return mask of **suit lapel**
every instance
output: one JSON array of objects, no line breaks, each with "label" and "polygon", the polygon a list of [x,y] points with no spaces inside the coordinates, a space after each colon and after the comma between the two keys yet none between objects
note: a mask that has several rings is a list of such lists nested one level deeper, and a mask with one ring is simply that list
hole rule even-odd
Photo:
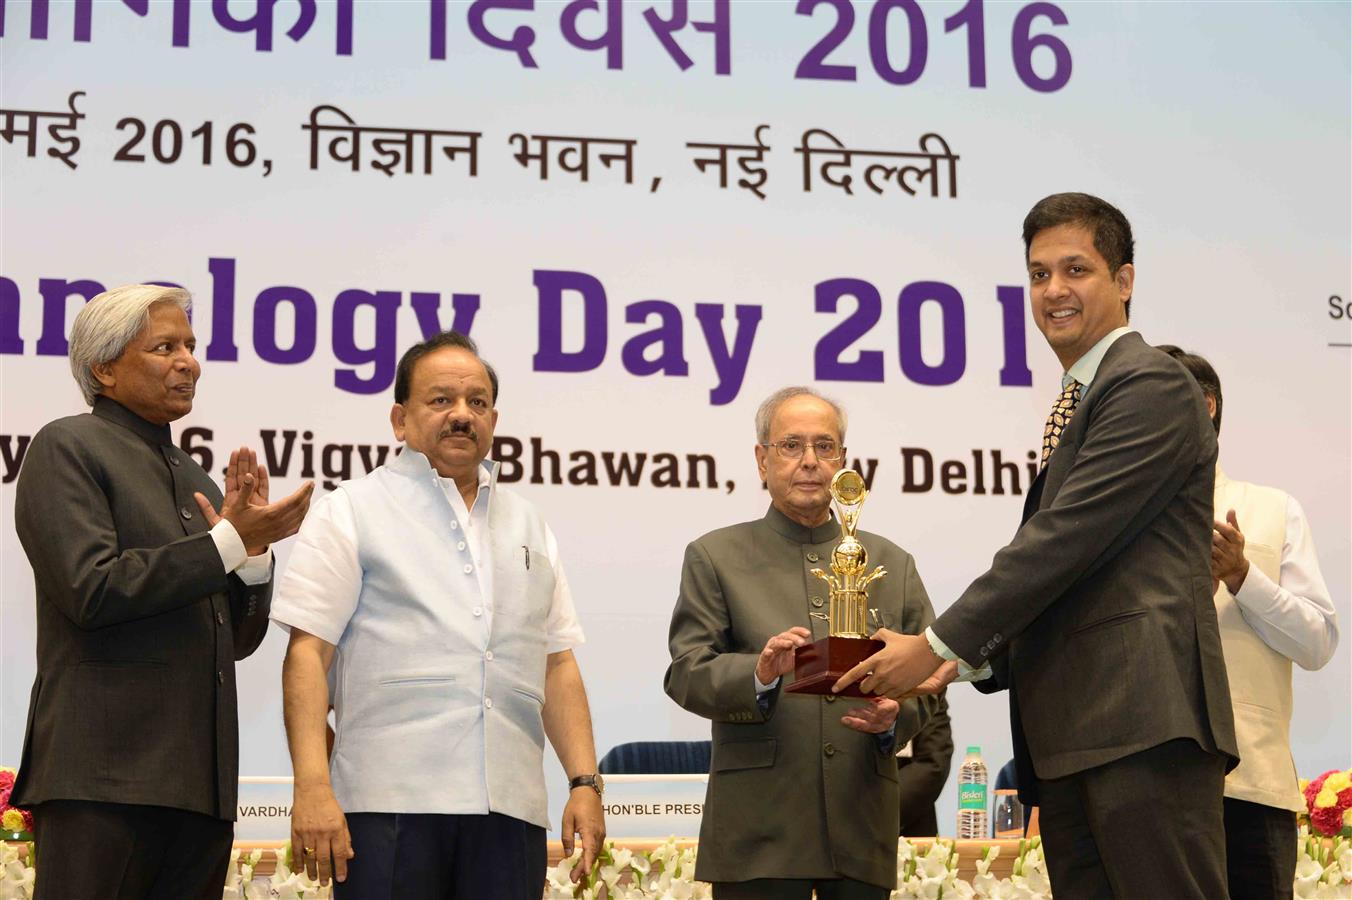
[{"label": "suit lapel", "polygon": [[1107,384],[1113,381],[1119,360],[1144,344],[1138,332],[1129,332],[1116,340],[1108,349],[1063,433],[1057,446],[1035,480],[1024,507],[1024,522],[1036,511],[1051,503],[1065,480],[1088,430],[1091,416],[1099,395]]},{"label": "suit lapel", "polygon": [[1033,482],[1032,482],[1026,495],[1022,513],[1021,524],[1028,521],[1041,507],[1040,502],[1045,484],[1047,466],[1043,466],[1039,471]]}]

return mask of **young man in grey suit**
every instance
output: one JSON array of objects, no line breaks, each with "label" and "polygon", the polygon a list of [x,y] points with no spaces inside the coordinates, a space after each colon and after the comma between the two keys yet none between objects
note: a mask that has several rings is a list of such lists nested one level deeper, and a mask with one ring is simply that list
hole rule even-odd
[{"label": "young man in grey suit", "polygon": [[224,498],[202,466],[172,442],[170,423],[191,412],[199,373],[186,290],[134,284],[98,295],[81,310],[71,330],[70,368],[93,412],[59,419],[39,430],[24,460],[15,499],[15,528],[33,569],[37,595],[37,666],[20,769],[11,800],[17,805],[32,806],[42,858],[35,884],[38,900],[220,897],[231,848],[238,776],[235,662],[254,652],[266,634],[272,575],[270,544],[296,532],[308,506],[311,482],[277,504],[268,504],[268,474],[245,447],[230,455]]},{"label": "young man in grey suit", "polygon": [[[888,646],[840,680],[893,696],[937,688],[972,666],[981,690],[1008,688],[1020,797],[1041,807],[1041,826],[1053,888],[1059,897],[1214,898],[1227,895],[1221,787],[1239,758],[1211,580],[1212,495],[1217,444],[1201,391],[1180,364],[1146,343],[1126,325],[1135,278],[1130,225],[1120,211],[1095,196],[1058,193],[1035,204],[1023,224],[1033,317],[1066,372],[1044,434],[1043,466],[1026,500],[1022,525],[1009,545],[922,637],[879,633]],[[995,677],[982,680],[989,662]]]},{"label": "young man in grey suit", "polygon": [[[711,720],[714,746],[695,877],[712,883],[716,900],[809,900],[814,890],[820,900],[885,900],[895,885],[898,824],[898,771],[893,751],[920,730],[935,700],[838,701],[834,695],[783,696],[783,679],[794,671],[794,649],[829,633],[822,615],[829,591],[810,570],[826,566],[842,532],[830,512],[829,484],[845,459],[843,410],[806,388],[786,388],[769,397],[758,410],[756,460],[772,501],[764,518],[707,533],[687,547],[669,641],[672,661],[665,678],[666,691],[681,707]],[[871,565],[885,565],[889,575],[870,586],[869,602],[888,628],[915,635],[933,619],[932,609],[911,555],[885,539],[859,531]]]}]

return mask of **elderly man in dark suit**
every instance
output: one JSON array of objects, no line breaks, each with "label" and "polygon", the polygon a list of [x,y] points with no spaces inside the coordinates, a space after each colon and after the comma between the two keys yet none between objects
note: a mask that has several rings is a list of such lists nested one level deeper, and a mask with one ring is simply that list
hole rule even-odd
[{"label": "elderly man in dark suit", "polygon": [[37,676],[32,689],[22,761],[11,802],[32,807],[42,860],[35,886],[38,900],[220,897],[231,846],[236,803],[238,751],[234,662],[255,651],[267,629],[272,567],[269,545],[297,531],[313,485],[270,505],[267,474],[247,448],[231,453],[224,497],[196,461],[172,443],[169,424],[191,411],[200,370],[189,320],[190,296],[180,289],[136,284],[103,293],[83,307],[72,328],[69,364],[93,413],[58,419],[38,431],[27,454],[16,491],[15,527],[34,571],[37,600]]},{"label": "elderly man in dark suit", "polygon": [[1083,194],[1055,194],[1037,203],[1023,227],[1033,317],[1066,372],[1044,435],[1044,464],[1025,502],[1023,523],[1011,543],[922,637],[880,633],[888,646],[840,680],[890,695],[936,689],[968,666],[992,665],[995,678],[977,681],[982,689],[1008,688],[1020,797],[1041,807],[1041,826],[1053,888],[1059,897],[1214,898],[1227,895],[1221,786],[1238,759],[1225,665],[1211,589],[1212,496],[1217,445],[1202,394],[1181,364],[1146,343],[1126,325],[1134,283],[1133,243],[1127,218],[1105,201]]},{"label": "elderly man in dark suit", "polygon": [[[936,701],[838,701],[834,695],[781,696],[784,678],[794,671],[794,649],[829,633],[823,614],[828,588],[810,572],[829,559],[842,531],[831,515],[829,484],[845,459],[843,410],[807,388],[786,388],[769,397],[758,410],[756,460],[772,501],[764,518],[712,531],[687,547],[669,641],[672,661],[666,675],[665,690],[683,708],[712,720],[712,762],[695,877],[712,883],[715,900],[808,900],[815,891],[819,900],[885,900],[895,884],[898,825],[898,771],[893,751],[919,731]],[[869,588],[869,602],[886,626],[915,636],[934,618],[912,556],[886,539],[859,531],[871,565],[883,564],[889,575]]]}]

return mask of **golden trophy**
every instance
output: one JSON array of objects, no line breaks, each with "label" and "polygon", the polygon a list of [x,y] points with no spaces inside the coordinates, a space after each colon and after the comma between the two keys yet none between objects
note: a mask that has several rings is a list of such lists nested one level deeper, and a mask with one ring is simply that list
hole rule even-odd
[{"label": "golden trophy", "polygon": [[[885,567],[879,566],[868,572],[868,553],[855,535],[861,507],[868,495],[864,480],[856,471],[847,468],[839,471],[831,481],[830,489],[841,526],[842,538],[831,553],[830,574],[814,568],[811,573],[829,585],[828,615],[812,612],[813,617],[828,620],[829,636],[797,649],[795,656],[795,679],[785,690],[796,693],[829,694],[834,683],[850,669],[885,646],[882,641],[869,639],[867,615],[876,612],[868,609],[868,586],[886,575]],[[840,692],[844,696],[865,697],[857,682]]]}]

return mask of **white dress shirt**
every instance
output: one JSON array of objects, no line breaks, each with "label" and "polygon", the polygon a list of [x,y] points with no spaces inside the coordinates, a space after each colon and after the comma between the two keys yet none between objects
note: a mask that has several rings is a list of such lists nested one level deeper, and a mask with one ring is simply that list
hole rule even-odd
[{"label": "white dress shirt", "polygon": [[[1281,549],[1279,582],[1274,583],[1258,566],[1250,565],[1244,580],[1234,597],[1246,622],[1268,646],[1307,670],[1321,669],[1335,653],[1339,636],[1336,612],[1320,570],[1310,529],[1301,505],[1288,495],[1286,508],[1284,545]],[[1227,511],[1216,509],[1216,518],[1222,521]],[[1240,531],[1244,530],[1244,521],[1239,521]]]},{"label": "white dress shirt", "polygon": [[259,556],[249,557],[242,541],[232,523],[223,518],[208,531],[220,556],[226,572],[238,575],[245,584],[261,584],[271,579],[272,554],[270,547]]}]

